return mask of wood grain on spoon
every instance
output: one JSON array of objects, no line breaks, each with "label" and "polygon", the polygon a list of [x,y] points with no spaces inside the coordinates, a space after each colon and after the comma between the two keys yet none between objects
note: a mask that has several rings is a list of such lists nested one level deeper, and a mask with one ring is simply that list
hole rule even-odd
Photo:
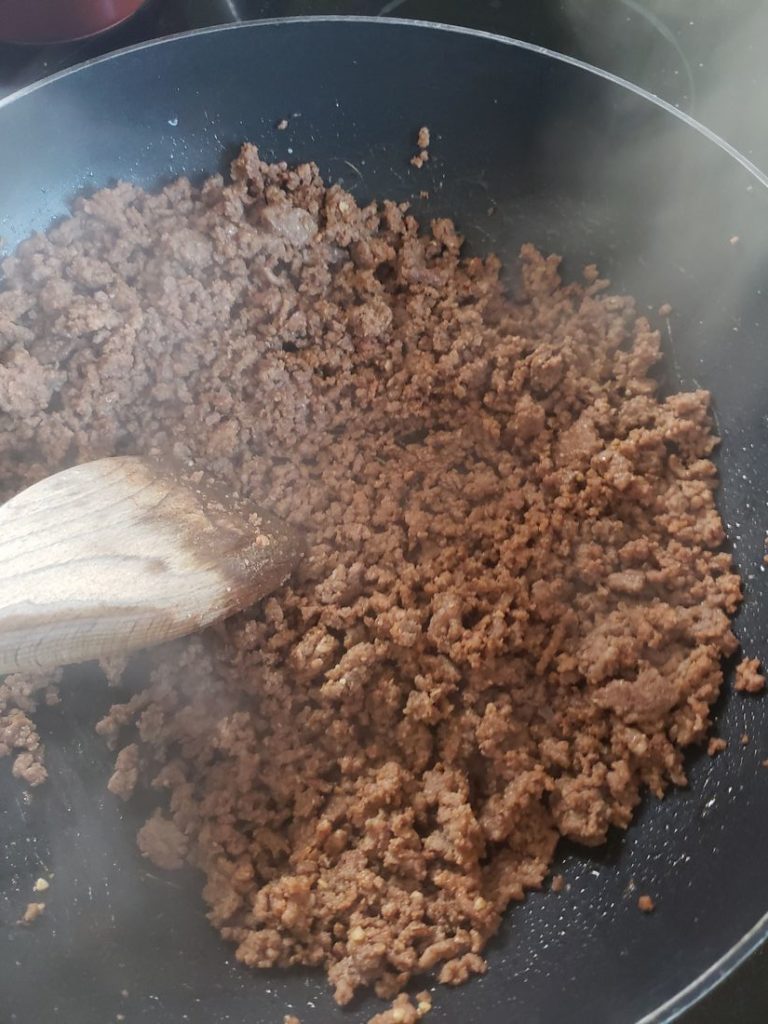
[{"label": "wood grain on spoon", "polygon": [[294,533],[255,509],[191,486],[151,462],[137,457],[113,457],[73,467],[35,484],[0,507],[0,674],[48,668],[122,653],[189,634],[254,603],[285,581],[298,559],[299,547]]}]

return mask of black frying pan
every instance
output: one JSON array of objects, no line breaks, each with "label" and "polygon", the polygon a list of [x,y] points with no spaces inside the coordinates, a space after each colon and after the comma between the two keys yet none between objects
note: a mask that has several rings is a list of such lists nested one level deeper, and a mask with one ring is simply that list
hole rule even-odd
[{"label": "black frying pan", "polygon": [[[768,526],[768,460],[766,374],[768,181],[695,123],[626,84],[540,49],[477,33],[399,22],[311,19],[210,30],[140,46],[63,74],[0,104],[0,231],[9,246],[63,214],[71,196],[121,177],[152,187],[181,173],[197,176],[222,168],[244,138],[257,142],[269,157],[318,161],[324,173],[362,196],[412,198],[426,188],[432,199],[414,204],[424,217],[438,212],[455,216],[471,247],[512,259],[522,241],[565,253],[570,271],[595,259],[620,287],[654,308],[667,300],[675,306],[668,346],[670,383],[712,389],[723,439],[721,506],[748,594],[736,628],[747,652],[768,660],[763,540]],[[142,810],[121,807],[103,790],[111,759],[91,727],[116,696],[79,672],[67,690],[63,705],[42,715],[52,781],[27,801],[7,771],[0,772],[0,938],[0,1019],[25,1024],[105,1024],[121,1012],[130,1024],[273,1024],[292,1008],[304,1024],[366,1021],[376,1001],[359,1002],[343,1013],[334,1007],[320,973],[242,971],[205,920],[196,874],[161,875],[140,859],[133,838]],[[716,760],[693,756],[690,789],[645,802],[632,829],[595,852],[561,844],[558,867],[572,884],[567,895],[534,894],[512,910],[491,949],[489,974],[459,990],[439,990],[432,1021],[618,1024],[669,1020],[732,969],[768,933],[768,769],[768,713],[764,700],[727,695],[719,705],[718,730],[731,744]],[[45,917],[32,929],[13,926],[43,865],[55,873]],[[409,167],[416,129],[431,127],[433,158],[421,172]],[[657,899],[656,914],[643,917],[626,891],[630,879]],[[274,124],[292,113],[289,130],[277,132]]]}]

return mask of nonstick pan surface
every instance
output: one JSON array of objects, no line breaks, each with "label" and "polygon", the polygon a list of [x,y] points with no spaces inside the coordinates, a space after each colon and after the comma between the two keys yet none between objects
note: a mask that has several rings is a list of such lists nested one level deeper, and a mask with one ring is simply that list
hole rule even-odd
[{"label": "nonstick pan surface", "polygon": [[[0,232],[8,247],[63,215],[72,196],[123,178],[151,188],[182,173],[196,178],[224,167],[243,140],[255,141],[269,158],[317,161],[327,178],[341,181],[359,197],[412,198],[418,215],[453,215],[475,252],[495,250],[511,261],[524,240],[565,254],[568,273],[591,261],[651,309],[670,301],[675,311],[666,332],[668,386],[711,388],[721,433],[721,507],[747,591],[736,629],[746,653],[768,661],[766,573],[762,562],[768,519],[768,459],[766,379],[768,182],[724,144],[662,103],[616,79],[537,48],[482,34],[413,23],[357,19],[305,19],[208,30],[136,47],[55,77],[0,104]],[[62,704],[40,714],[51,781],[28,797],[6,769],[0,772],[0,1020],[25,1024],[104,1024],[122,1013],[130,1024],[273,1024],[292,1011],[306,1024],[365,1021],[381,1005],[369,998],[339,1011],[320,972],[252,972],[239,968],[204,916],[199,877],[194,872],[163,874],[141,859],[133,841],[143,808],[120,806],[104,788],[112,760],[92,726],[120,694],[83,669],[71,673]],[[593,852],[561,844],[557,866],[571,885],[563,895],[536,893],[511,910],[490,950],[488,975],[458,990],[438,989],[431,1021],[620,1024],[671,1019],[738,963],[768,933],[768,813],[768,715],[764,700],[726,694],[718,706],[717,730],[730,744],[719,758],[691,757],[689,789],[645,801],[632,828]],[[31,929],[14,926],[40,873],[53,872],[45,916]],[[419,126],[430,126],[432,159],[420,172],[408,164]],[[658,908],[651,916],[637,912],[636,892],[652,892]]]}]

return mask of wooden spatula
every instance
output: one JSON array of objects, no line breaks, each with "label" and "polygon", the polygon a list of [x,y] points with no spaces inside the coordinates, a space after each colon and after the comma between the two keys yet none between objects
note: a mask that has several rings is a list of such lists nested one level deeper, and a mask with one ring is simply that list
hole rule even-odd
[{"label": "wooden spatula", "polygon": [[44,669],[122,653],[191,633],[250,605],[284,582],[298,559],[300,548],[295,534],[261,512],[182,481],[175,475],[139,457],[114,457],[73,467],[35,484],[0,507],[0,673]]}]

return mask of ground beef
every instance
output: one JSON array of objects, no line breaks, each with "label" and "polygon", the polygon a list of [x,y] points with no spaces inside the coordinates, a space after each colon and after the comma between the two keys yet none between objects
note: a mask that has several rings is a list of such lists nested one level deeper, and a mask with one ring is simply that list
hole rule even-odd
[{"label": "ground beef", "polygon": [[[683,747],[704,740],[722,679],[721,658],[738,647],[729,622],[741,595],[715,504],[714,437],[706,392],[660,396],[651,370],[660,357],[660,337],[627,297],[611,295],[592,266],[581,283],[561,284],[557,258],[522,248],[519,292],[506,294],[496,257],[462,256],[462,239],[449,220],[435,220],[423,234],[404,204],[360,205],[343,188],[325,186],[314,166],[266,165],[246,146],[226,182],[216,176],[197,189],[182,178],[154,196],[126,183],[77,201],[74,216],[27,242],[5,264],[0,429],[4,496],[65,465],[114,454],[168,455],[227,482],[235,494],[271,507],[305,533],[306,555],[293,580],[261,605],[206,634],[156,650],[147,690],[113,709],[98,729],[114,747],[131,724],[109,788],[127,797],[138,780],[165,794],[165,804],[140,832],[141,850],[168,868],[187,861],[203,871],[210,920],[246,965],[324,965],[341,1004],[364,985],[391,1000],[412,976],[434,969],[449,984],[486,969],[481,953],[509,904],[543,883],[560,835],[591,846],[603,843],[610,826],[628,827],[644,787],[656,794],[685,781]],[[23,721],[3,743],[35,754]],[[381,1020],[410,1019],[418,1010],[401,1000]]]},{"label": "ground beef", "polygon": [[404,993],[399,994],[393,1001],[391,1008],[371,1018],[368,1024],[417,1024],[431,1009],[431,994],[425,991],[420,993],[413,999]]},{"label": "ground beef", "polygon": [[121,749],[116,760],[115,769],[107,784],[108,790],[126,801],[132,794],[138,781],[139,763],[139,749],[137,744],[130,744]]},{"label": "ground beef", "polygon": [[419,130],[417,136],[417,145],[420,151],[411,158],[410,163],[418,169],[422,168],[429,159],[430,131],[427,126],[422,126]]},{"label": "ground beef", "polygon": [[[173,820],[167,819],[158,808],[141,828],[137,836],[137,844],[143,855],[160,867],[168,870],[177,869],[183,866],[188,849],[188,842],[186,837]],[[114,779],[120,772],[119,759]],[[123,795],[121,791],[110,787],[119,795]],[[130,768],[130,775],[133,775],[134,769]]]},{"label": "ground beef", "polygon": [[34,923],[45,911],[46,904],[42,902],[32,902],[28,903],[22,916],[17,923],[27,925]]},{"label": "ground beef", "polygon": [[741,692],[754,693],[759,693],[765,688],[765,680],[763,675],[760,670],[760,662],[756,659],[743,659],[736,669],[734,685],[734,689]]},{"label": "ground beef", "polygon": [[48,775],[43,762],[44,749],[32,716],[41,701],[50,705],[58,703],[58,684],[60,680],[60,672],[36,676],[9,674],[0,684],[0,758],[15,754],[12,770],[13,775],[33,787],[45,781]]},{"label": "ground beef", "polygon": [[638,908],[644,913],[651,913],[655,908],[655,902],[651,896],[645,894],[638,897],[637,904]]}]

